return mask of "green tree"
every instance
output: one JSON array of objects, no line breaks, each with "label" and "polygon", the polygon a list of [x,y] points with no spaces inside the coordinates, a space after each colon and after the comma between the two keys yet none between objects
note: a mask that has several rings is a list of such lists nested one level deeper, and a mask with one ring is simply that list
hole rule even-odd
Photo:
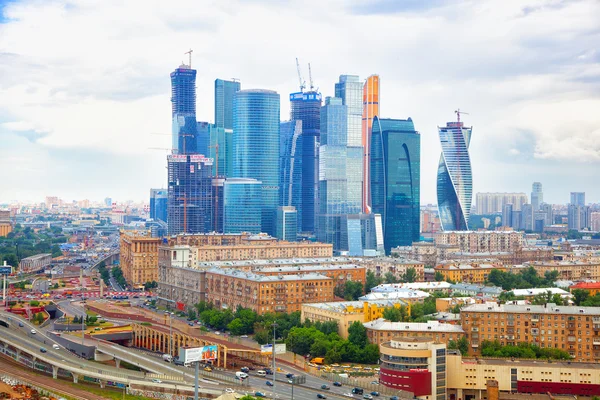
[{"label": "green tree", "polygon": [[451,340],[448,344],[448,349],[450,349],[459,350],[462,355],[465,356],[468,354],[468,350],[469,344],[468,340],[464,337],[463,337],[457,341]]},{"label": "green tree", "polygon": [[264,330],[259,331],[255,332],[254,339],[258,344],[263,345],[269,343],[270,336],[268,331]]},{"label": "green tree", "polygon": [[379,346],[375,344],[367,344],[360,352],[360,360],[359,362],[367,364],[376,364],[380,358]]},{"label": "green tree", "polygon": [[411,267],[406,270],[403,277],[403,281],[406,282],[415,282],[417,278],[417,273],[415,268]]},{"label": "green tree", "polygon": [[370,270],[368,270],[366,274],[365,290],[365,294],[366,293],[370,292],[372,288],[377,286],[381,283],[381,279],[375,275],[375,273]]},{"label": "green tree", "polygon": [[402,321],[402,316],[399,308],[393,307],[389,307],[384,309],[383,314],[383,318],[391,322],[398,322]]},{"label": "green tree", "polygon": [[245,395],[238,400],[256,400],[256,398],[250,395]]},{"label": "green tree", "polygon": [[572,291],[573,299],[574,303],[578,306],[582,305],[588,298],[589,296],[589,292],[581,289],[576,289]]},{"label": "green tree", "polygon": [[368,341],[366,329],[362,323],[358,321],[354,321],[348,328],[349,338],[348,336],[348,341],[359,348],[362,348],[367,345]]},{"label": "green tree", "polygon": [[444,281],[444,276],[440,271],[436,271],[434,275],[434,277],[435,281],[439,282]]},{"label": "green tree", "polygon": [[227,326],[227,328],[231,334],[236,336],[243,335],[245,332],[245,328],[244,324],[240,318],[234,318]]},{"label": "green tree", "polygon": [[393,272],[389,271],[387,272],[386,272],[384,276],[384,280],[386,284],[391,284],[398,283],[399,281],[396,277]]},{"label": "green tree", "polygon": [[188,310],[187,317],[189,320],[193,320],[197,319],[197,314],[195,309],[193,308],[189,308]]},{"label": "green tree", "polygon": [[344,287],[344,299],[348,301],[358,300],[359,297],[363,295],[363,286],[360,282],[356,281],[346,281]]},{"label": "green tree", "polygon": [[14,266],[12,267],[17,268],[19,263],[16,255],[12,253],[8,253],[3,255],[3,261],[6,261],[7,265]]},{"label": "green tree", "polygon": [[29,305],[33,307],[38,307],[40,303],[38,302],[40,301],[33,300],[29,302]]}]

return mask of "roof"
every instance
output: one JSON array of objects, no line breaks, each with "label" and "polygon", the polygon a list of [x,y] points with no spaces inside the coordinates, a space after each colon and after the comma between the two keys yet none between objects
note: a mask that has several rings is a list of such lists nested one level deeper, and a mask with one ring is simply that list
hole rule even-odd
[{"label": "roof", "polygon": [[39,254],[24,258],[20,261],[26,261],[35,260],[46,257],[51,257],[51,254],[49,253],[41,253],[43,254]]},{"label": "roof", "polygon": [[388,292],[386,293],[393,292],[403,289],[422,290],[446,290],[450,288],[451,284],[447,282],[443,281],[441,282],[415,282],[407,283],[385,284],[381,284],[371,289],[372,292],[379,292],[381,293]]},{"label": "roof", "polygon": [[376,320],[364,323],[365,328],[375,330],[404,332],[408,331],[423,332],[437,332],[460,333],[464,333],[464,331],[461,327],[457,325],[441,323],[437,321],[429,321],[425,323],[403,322],[391,322],[381,318]]},{"label": "roof", "polygon": [[330,280],[332,279],[324,275],[314,273],[283,275],[261,275],[234,269],[224,269],[212,268],[206,272],[209,273],[233,277],[259,282],[291,281],[302,280]]},{"label": "roof", "polygon": [[513,289],[512,291],[515,296],[534,296],[540,294],[546,294],[549,290],[553,294],[558,294],[562,296],[570,295],[568,294],[570,293],[560,288],[553,287],[549,288],[542,288],[520,289]]},{"label": "roof", "polygon": [[212,266],[224,268],[250,266],[250,267],[257,266],[273,265],[274,267],[285,266],[309,265],[314,264],[351,263],[350,259],[343,257],[331,257],[327,258],[304,258],[282,259],[244,260],[207,261],[200,261],[196,264],[200,267],[210,267]]},{"label": "roof", "polygon": [[549,303],[545,305],[523,305],[507,304],[487,303],[485,304],[477,304],[464,307],[461,309],[461,313],[470,312],[484,312],[488,313],[493,312],[520,313],[551,314],[574,315],[572,314],[583,315],[593,315],[600,316],[600,307],[559,306],[553,303]]},{"label": "roof", "polygon": [[579,282],[576,284],[569,287],[572,289],[587,289],[585,290],[594,289],[600,289],[600,282]]},{"label": "roof", "polygon": [[364,269],[364,267],[352,264],[327,264],[323,265],[308,265],[294,266],[272,267],[259,267],[253,270],[258,273],[287,272],[291,272],[296,271],[300,272],[305,271],[324,271],[339,270]]},{"label": "roof", "polygon": [[494,286],[486,286],[473,284],[460,283],[451,285],[451,289],[455,291],[469,291],[473,292],[494,295],[498,295],[503,292],[502,288]]},{"label": "roof", "polygon": [[397,304],[406,305],[406,303],[399,299],[394,300],[386,300],[356,301],[328,302],[329,303],[313,303],[303,304],[303,306],[309,306],[314,308],[318,308],[323,310],[335,312],[345,312],[349,307],[353,307],[361,312],[366,302],[368,306],[369,305],[376,305],[379,307],[392,307]]},{"label": "roof", "polygon": [[364,300],[368,301],[375,300],[410,299],[419,299],[429,297],[428,293],[423,291],[406,289],[401,289],[391,292],[384,292],[386,293],[378,292],[372,292],[363,296],[359,297],[359,300]]}]

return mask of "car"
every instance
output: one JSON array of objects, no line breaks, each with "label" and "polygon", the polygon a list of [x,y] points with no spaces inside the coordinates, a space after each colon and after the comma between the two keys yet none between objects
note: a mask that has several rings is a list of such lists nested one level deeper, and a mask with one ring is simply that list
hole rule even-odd
[{"label": "car", "polygon": [[267,375],[273,375],[273,371],[269,368],[264,368],[264,372],[265,371]]},{"label": "car", "polygon": [[218,331],[213,332],[217,335],[221,335],[221,333],[222,332]]},{"label": "car", "polygon": [[259,391],[256,391],[254,394],[254,396],[259,397],[266,397],[264,393]]},{"label": "car", "polygon": [[371,394],[372,396],[379,397],[380,395],[380,393],[376,391],[372,391]]},{"label": "car", "polygon": [[58,344],[54,344],[52,345],[53,349],[57,350],[61,349],[60,348]]},{"label": "car", "polygon": [[194,323],[193,322],[189,322],[188,325],[193,327],[194,325]]},{"label": "car", "polygon": [[249,371],[250,371],[248,367],[244,367],[240,368],[240,371],[245,373],[249,373]]},{"label": "car", "polygon": [[369,383],[373,384],[371,385],[379,385],[379,381],[376,380]]},{"label": "car", "polygon": [[341,383],[336,381],[337,382],[333,382],[333,385],[337,387],[341,387],[342,385]]},{"label": "car", "polygon": [[204,371],[208,372],[212,372],[213,371],[212,367],[208,366],[206,366],[205,368],[204,366]]},{"label": "car", "polygon": [[248,338],[248,335],[241,335],[241,338]]},{"label": "car", "polygon": [[321,389],[324,390],[330,390],[330,387],[328,385],[324,384],[322,386],[321,384]]},{"label": "car", "polygon": [[235,391],[231,388],[226,388],[225,391],[227,393],[235,393]]},{"label": "car", "polygon": [[158,379],[152,379],[152,382],[155,383],[162,383],[162,380]]},{"label": "car", "polygon": [[265,382],[267,386],[273,386],[273,383],[271,381],[267,381]]},{"label": "car", "polygon": [[18,325],[20,327],[24,327],[23,323],[21,322],[19,322]]},{"label": "car", "polygon": [[287,373],[286,376],[286,378],[290,379],[293,378],[294,374],[290,373]]},{"label": "car", "polygon": [[48,351],[46,349],[42,347],[41,349],[40,347],[40,352],[45,353]]},{"label": "car", "polygon": [[344,393],[344,396],[347,397],[354,398],[353,394],[351,393]]},{"label": "car", "polygon": [[364,394],[363,397],[363,399],[368,400],[373,400],[373,396],[369,394]]},{"label": "car", "polygon": [[363,394],[363,390],[362,388],[358,388],[356,387],[352,389],[352,393],[355,394]]},{"label": "car", "polygon": [[31,334],[35,334],[38,332],[34,329],[31,329],[30,333],[31,331]]},{"label": "car", "polygon": [[323,394],[319,393],[318,395],[317,393],[317,398],[320,399],[327,399],[327,396]]},{"label": "car", "polygon": [[392,396],[388,399],[391,400],[399,400],[399,397],[397,396]]}]

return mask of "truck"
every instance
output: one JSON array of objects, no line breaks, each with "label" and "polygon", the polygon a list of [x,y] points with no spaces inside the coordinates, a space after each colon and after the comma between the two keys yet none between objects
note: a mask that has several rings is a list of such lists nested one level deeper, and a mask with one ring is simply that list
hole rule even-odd
[{"label": "truck", "polygon": [[244,372],[238,371],[236,373],[236,377],[239,379],[243,379],[241,380],[248,378],[248,374]]},{"label": "truck", "polygon": [[320,357],[316,357],[311,360],[312,363],[319,365],[323,365],[325,361],[324,358]]},{"label": "truck", "polygon": [[165,362],[170,362],[168,363],[172,362],[173,358],[172,355],[168,354],[163,354],[163,356],[162,357]]}]

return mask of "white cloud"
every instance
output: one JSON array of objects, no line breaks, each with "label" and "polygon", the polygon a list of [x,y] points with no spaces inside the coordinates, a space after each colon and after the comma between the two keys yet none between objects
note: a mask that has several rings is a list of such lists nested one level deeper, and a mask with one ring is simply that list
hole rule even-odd
[{"label": "white cloud", "polygon": [[[158,183],[165,181],[163,157],[147,148],[169,146],[169,137],[151,136],[150,132],[170,132],[169,73],[186,57],[183,53],[190,47],[194,49],[193,65],[198,69],[198,120],[213,120],[213,79],[239,77],[243,87],[275,88],[282,96],[282,119],[289,117],[287,94],[297,89],[295,58],[312,63],[314,81],[324,95],[333,95],[333,85],[339,74],[352,73],[363,77],[379,72],[382,84],[382,113],[384,117],[412,118],[422,135],[422,200],[435,201],[435,175],[439,150],[436,127],[454,118],[453,110],[460,106],[471,113],[464,121],[474,124],[472,151],[475,175],[475,190],[526,190],[521,188],[491,187],[496,173],[488,168],[491,150],[505,142],[506,152],[569,164],[599,162],[600,116],[596,111],[600,103],[600,59],[598,55],[600,3],[594,0],[569,2],[534,0],[528,2],[497,0],[455,2],[435,1],[428,10],[419,2],[361,1],[191,1],[57,1],[23,0],[8,4],[4,10],[8,22],[0,23],[0,131],[27,131],[36,138],[36,149],[105,152],[126,162],[128,157],[144,156],[160,165],[151,167]],[[115,176],[115,186],[124,188],[112,197],[146,198],[148,180],[136,181],[134,175]],[[60,178],[53,164],[46,167],[48,187],[39,188],[35,198],[42,198]],[[111,187],[89,189],[103,197]],[[519,176],[518,186],[532,180],[525,176]],[[0,169],[6,173],[6,161],[0,161]],[[526,149],[518,146],[524,141],[532,144]],[[10,136],[0,136],[0,146]]]}]

